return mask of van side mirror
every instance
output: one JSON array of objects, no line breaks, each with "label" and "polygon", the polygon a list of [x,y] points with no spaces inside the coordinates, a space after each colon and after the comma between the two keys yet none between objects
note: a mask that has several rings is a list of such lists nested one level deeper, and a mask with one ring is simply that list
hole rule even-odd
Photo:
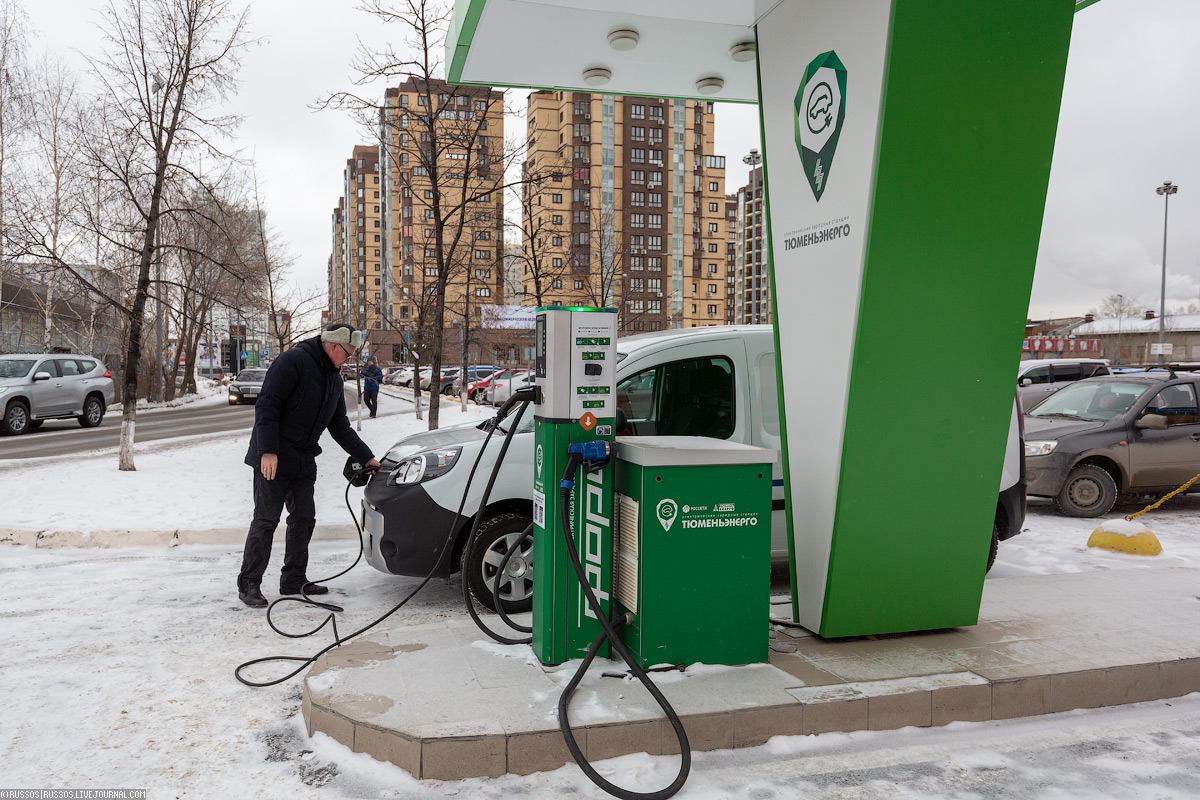
[{"label": "van side mirror", "polygon": [[1026,377],[1021,379],[1020,386],[1025,387],[1031,386],[1033,382],[1031,378]]},{"label": "van side mirror", "polygon": [[35,381],[42,381],[51,379],[51,375],[47,372],[42,371],[34,374],[33,379]]},{"label": "van side mirror", "polygon": [[1162,415],[1150,413],[1144,415],[1135,421],[1134,427],[1139,429],[1166,430],[1168,427],[1168,421],[1166,417]]}]

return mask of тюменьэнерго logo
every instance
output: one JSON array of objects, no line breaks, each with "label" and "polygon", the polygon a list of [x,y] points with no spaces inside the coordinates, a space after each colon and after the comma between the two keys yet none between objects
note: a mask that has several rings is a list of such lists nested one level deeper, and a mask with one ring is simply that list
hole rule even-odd
[{"label": "\u0442\u044e\u043c\u0435\u043d\u044c\u044d\u043d\u0435\u0440\u0433\u043e logo", "polygon": [[828,174],[845,116],[846,80],[846,69],[833,50],[818,55],[806,68],[803,80],[795,96],[794,107],[795,138],[802,165],[815,197],[819,201],[827,184]]}]

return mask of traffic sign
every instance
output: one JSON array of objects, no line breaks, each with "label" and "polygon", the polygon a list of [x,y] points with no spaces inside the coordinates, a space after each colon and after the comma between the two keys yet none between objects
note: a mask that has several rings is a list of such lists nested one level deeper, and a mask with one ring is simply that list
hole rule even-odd
[{"label": "traffic sign", "polygon": [[244,360],[249,358],[248,357],[248,351],[241,351],[240,356],[240,358]]},{"label": "traffic sign", "polygon": [[261,352],[262,357],[265,358],[269,357],[270,353],[270,349],[263,349]]}]

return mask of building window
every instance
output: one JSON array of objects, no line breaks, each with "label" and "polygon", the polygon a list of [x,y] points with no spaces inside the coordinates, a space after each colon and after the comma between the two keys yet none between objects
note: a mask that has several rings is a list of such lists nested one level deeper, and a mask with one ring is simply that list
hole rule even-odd
[{"label": "building window", "polygon": [[662,193],[649,193],[649,205],[652,207],[662,207],[663,203],[663,197]]},{"label": "building window", "polygon": [[563,265],[563,259],[558,257],[552,259],[552,266],[556,268],[561,268]]},{"label": "building window", "polygon": [[708,275],[715,275],[717,272],[717,264],[708,264]]},{"label": "building window", "polygon": [[437,267],[424,267],[424,273],[426,277],[437,277],[438,273]]},{"label": "building window", "polygon": [[714,181],[709,181],[709,191],[714,192],[719,191],[719,184]]},{"label": "building window", "polygon": [[645,141],[645,127],[632,126],[631,129],[631,139],[634,141]]},{"label": "building window", "polygon": [[630,292],[640,292],[644,291],[644,279],[638,278],[633,278],[630,282]]},{"label": "building window", "polygon": [[649,214],[649,227],[654,228],[663,228],[663,219],[661,214]]},{"label": "building window", "polygon": [[574,287],[576,290],[580,290],[584,288],[584,281],[580,279],[574,279]]},{"label": "building window", "polygon": [[[631,161],[634,163],[645,163],[646,159],[646,153],[645,149],[639,148],[631,148]],[[661,164],[661,157],[659,162]]]},{"label": "building window", "polygon": [[654,171],[649,174],[649,187],[652,188],[663,185],[663,177],[662,172]]},{"label": "building window", "polygon": [[648,236],[648,249],[653,250],[661,250],[663,245],[663,241],[661,236]]},{"label": "building window", "polygon": [[490,250],[476,249],[474,252],[474,257],[477,259],[486,260],[490,260],[492,256]]},{"label": "building window", "polygon": [[554,193],[556,194],[552,194],[552,203],[563,203],[562,199],[563,195],[558,193]]},{"label": "building window", "polygon": [[717,285],[714,283],[709,283],[707,289],[707,294],[711,295],[716,294],[717,290]]},{"label": "building window", "polygon": [[486,112],[488,105],[487,101],[483,100],[475,100],[474,107],[475,111],[480,112]]},{"label": "building window", "polygon": [[645,192],[632,192],[631,197],[630,204],[636,206],[641,206],[645,205]]},{"label": "building window", "polygon": [[649,109],[649,120],[656,120],[659,122],[663,122],[663,109],[661,105],[657,106],[651,106]]},{"label": "building window", "polygon": [[709,234],[716,234],[718,231],[718,223],[709,223]]},{"label": "building window", "polygon": [[475,297],[490,297],[491,293],[490,288],[486,287],[477,287],[475,290]]},{"label": "building window", "polygon": [[718,204],[716,203],[710,203],[709,206],[709,211],[712,212],[717,212],[718,210]]},{"label": "building window", "polygon": [[647,266],[649,270],[658,271],[662,268],[662,258],[654,256],[647,259]]},{"label": "building window", "polygon": [[477,230],[475,233],[475,240],[491,240],[491,231],[485,230]]},{"label": "building window", "polygon": [[645,237],[642,235],[634,235],[630,237],[630,244],[633,249],[644,249],[645,245]]},{"label": "building window", "polygon": [[646,113],[646,109],[644,105],[636,104],[631,104],[630,109],[630,116],[634,119],[645,119]]},{"label": "building window", "polygon": [[646,178],[645,171],[641,170],[632,170],[631,173],[631,183],[645,183]]},{"label": "building window", "polygon": [[649,141],[652,143],[656,143],[661,144],[663,140],[663,130],[660,128],[651,128],[649,134]]},{"label": "building window", "polygon": [[708,252],[718,252],[718,247],[716,243],[708,243]]},{"label": "building window", "polygon": [[645,227],[645,220],[646,218],[644,214],[635,213],[630,216],[632,227]]},{"label": "building window", "polygon": [[562,280],[559,278],[555,278],[552,282],[552,288],[557,289],[562,289]]},{"label": "building window", "polygon": [[[562,246],[562,236],[553,236],[552,239],[552,246],[558,247]],[[558,221],[561,223],[561,216]]]},{"label": "building window", "polygon": [[648,291],[653,292],[661,292],[661,278],[651,278],[647,280],[647,285]]},{"label": "building window", "polygon": [[656,314],[661,313],[661,300],[653,299],[648,302],[648,309],[650,313]]},{"label": "building window", "polygon": [[590,191],[586,189],[573,189],[573,202],[580,203],[590,203]]}]

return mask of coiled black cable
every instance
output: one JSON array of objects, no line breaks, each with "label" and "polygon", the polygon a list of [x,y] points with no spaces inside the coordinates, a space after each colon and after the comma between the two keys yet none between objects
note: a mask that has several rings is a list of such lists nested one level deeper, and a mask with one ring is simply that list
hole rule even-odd
[{"label": "coiled black cable", "polygon": [[[522,396],[522,404],[514,420],[510,425],[483,495],[463,552],[469,554],[474,546],[479,528],[493,487],[506,453],[520,421],[532,398],[532,390],[521,389],[528,395]],[[528,644],[532,642],[531,637],[517,639],[504,636],[490,629],[483,621],[475,608],[474,599],[471,593],[468,572],[464,569],[462,575],[462,592],[467,611],[479,629],[491,638],[501,644]],[[494,605],[502,620],[512,628],[521,632],[532,633],[532,628],[518,625],[509,619],[503,609],[499,594],[499,583],[508,562],[528,533],[528,527],[521,537],[505,556],[495,577],[493,588]]]},{"label": "coiled black cable", "polygon": [[[585,657],[560,696],[558,706],[559,725],[566,744],[576,762],[588,778],[601,789],[623,800],[663,800],[674,795],[686,782],[691,767],[691,748],[681,721],[669,702],[633,656],[617,632],[617,628],[626,623],[627,617],[613,623],[605,614],[588,581],[569,527],[570,493],[581,460],[578,454],[570,454],[563,478],[564,486],[560,487],[560,522],[567,552],[576,576],[591,608],[603,630],[590,647]],[[652,792],[635,792],[616,785],[607,780],[594,769],[576,742],[569,722],[568,707],[572,696],[606,638],[629,667],[631,672],[644,686],[664,712],[674,729],[680,748],[681,762],[678,774],[666,788]]]}]

